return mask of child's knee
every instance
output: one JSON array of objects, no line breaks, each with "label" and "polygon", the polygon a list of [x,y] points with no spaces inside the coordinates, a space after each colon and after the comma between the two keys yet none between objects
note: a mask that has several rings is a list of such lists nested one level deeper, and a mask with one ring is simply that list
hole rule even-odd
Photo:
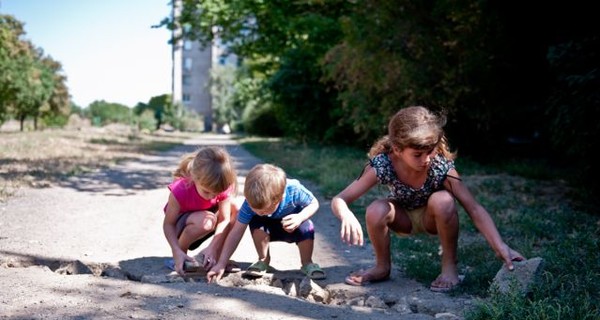
[{"label": "child's knee", "polygon": [[214,214],[206,214],[201,217],[193,219],[188,219],[188,222],[185,228],[193,230],[193,232],[198,234],[202,234],[213,231],[216,227],[217,219]]},{"label": "child's knee", "polygon": [[428,205],[441,208],[448,208],[452,209],[456,208],[456,205],[455,200],[451,193],[447,191],[443,190],[444,191],[439,191],[435,192],[429,197],[428,201]]},{"label": "child's knee", "polygon": [[314,238],[314,224],[310,219],[305,221],[298,227],[299,232],[305,237],[308,238]]},{"label": "child's knee", "polygon": [[384,221],[386,217],[387,217],[391,210],[391,206],[389,202],[384,200],[376,200],[369,205],[366,210],[365,215],[366,220],[368,224],[375,224],[379,222]]}]

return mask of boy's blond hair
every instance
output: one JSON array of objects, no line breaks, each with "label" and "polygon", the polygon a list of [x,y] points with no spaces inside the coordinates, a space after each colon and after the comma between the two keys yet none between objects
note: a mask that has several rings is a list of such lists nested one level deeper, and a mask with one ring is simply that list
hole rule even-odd
[{"label": "boy's blond hair", "polygon": [[281,201],[285,191],[286,183],[286,175],[283,169],[271,164],[258,164],[249,171],[244,184],[244,195],[249,205],[254,209],[263,209],[268,208],[274,204]]}]

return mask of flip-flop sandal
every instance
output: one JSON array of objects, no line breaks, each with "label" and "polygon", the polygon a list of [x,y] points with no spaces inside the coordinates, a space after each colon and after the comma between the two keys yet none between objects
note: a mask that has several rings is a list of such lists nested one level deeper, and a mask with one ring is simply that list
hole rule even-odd
[{"label": "flip-flop sandal", "polygon": [[173,258],[167,258],[164,262],[165,267],[172,271],[175,271],[175,263]]},{"label": "flip-flop sandal", "polygon": [[312,280],[321,280],[326,278],[326,274],[325,273],[318,264],[314,263],[309,263],[308,265],[302,266],[301,271]]},{"label": "flip-flop sandal", "polygon": [[349,285],[356,286],[364,286],[369,284],[381,282],[389,280],[390,276],[389,274],[381,278],[377,279],[365,279],[365,278],[364,274],[362,277],[362,281],[358,281],[354,278],[359,275],[355,272],[354,272],[349,275],[345,277],[344,282]]},{"label": "flip-flop sandal", "polygon": [[266,263],[262,261],[257,261],[251,265],[247,268],[244,274],[250,276],[257,277],[261,277],[266,274],[267,270],[269,269],[269,265]]}]

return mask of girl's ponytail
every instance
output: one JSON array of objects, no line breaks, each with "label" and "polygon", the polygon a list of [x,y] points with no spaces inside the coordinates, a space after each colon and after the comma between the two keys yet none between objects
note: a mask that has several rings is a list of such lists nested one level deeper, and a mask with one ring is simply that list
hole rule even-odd
[{"label": "girl's ponytail", "polygon": [[196,154],[197,153],[188,153],[182,157],[182,159],[178,166],[178,167],[173,173],[173,177],[175,178],[179,178],[190,177],[190,168],[193,160]]},{"label": "girl's ponytail", "polygon": [[368,154],[369,158],[371,158],[381,153],[388,153],[392,151],[392,144],[390,140],[388,135],[385,135],[374,143],[370,150]]}]

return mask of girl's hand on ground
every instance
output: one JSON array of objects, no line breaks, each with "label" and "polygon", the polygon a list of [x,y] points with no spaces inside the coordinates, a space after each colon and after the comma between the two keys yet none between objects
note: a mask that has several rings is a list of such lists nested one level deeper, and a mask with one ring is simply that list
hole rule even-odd
[{"label": "girl's hand on ground", "polygon": [[352,245],[356,245],[363,246],[363,234],[361,225],[353,214],[349,214],[344,217],[341,221],[341,228],[340,235],[343,242]]},{"label": "girl's hand on ground", "polygon": [[512,249],[507,245],[506,244],[503,250],[502,250],[500,258],[504,260],[505,264],[510,271],[514,270],[513,260],[514,261],[524,261],[525,259],[520,253]]},{"label": "girl's hand on ground", "polygon": [[189,256],[182,251],[173,256],[175,266],[175,270],[178,274],[182,276],[185,275],[185,271],[183,270],[184,262],[186,261],[195,262],[197,261],[193,258]]}]

